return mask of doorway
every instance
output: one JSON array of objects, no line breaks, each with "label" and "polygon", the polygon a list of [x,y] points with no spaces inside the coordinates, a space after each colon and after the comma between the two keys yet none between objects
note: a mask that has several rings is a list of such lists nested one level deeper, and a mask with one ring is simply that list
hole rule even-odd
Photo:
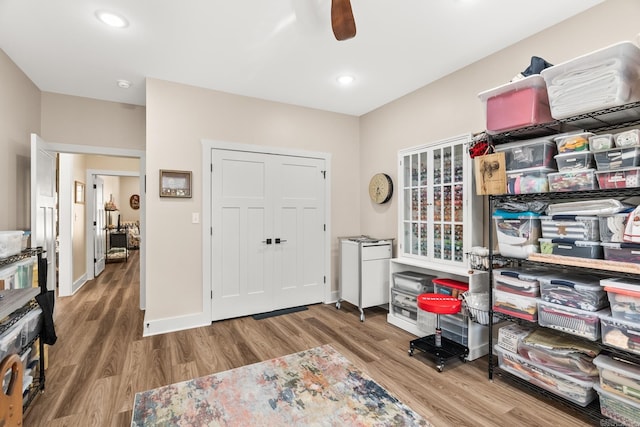
[{"label": "doorway", "polygon": [[[74,183],[67,173],[67,169],[62,166],[60,170],[59,195],[59,204],[58,221],[60,226],[58,250],[59,262],[59,277],[64,277],[69,295],[73,293],[71,280],[72,258],[72,242],[71,225],[74,219],[71,209]],[[82,146],[66,144],[52,143],[43,140],[36,135],[32,133],[32,150],[47,152],[54,157],[60,154],[78,154],[104,156],[116,161],[120,158],[130,158],[138,160],[139,170],[135,172],[125,172],[141,177],[145,176],[145,152],[138,150],[130,150],[104,147]],[[144,309],[146,305],[145,293],[145,229],[144,225],[145,211],[144,197],[140,197],[140,309]],[[85,280],[94,279],[93,260],[94,243],[93,221],[85,221],[85,242],[87,266]],[[93,206],[95,194],[92,188],[86,188],[85,206]],[[32,168],[32,181],[43,171],[38,171],[38,165],[36,161]],[[144,196],[144,179],[139,179],[139,194]],[[114,172],[110,170],[92,170],[91,173],[102,172],[106,175]],[[37,209],[37,203],[32,193],[32,202]],[[90,182],[91,174],[87,173],[86,183]]]}]

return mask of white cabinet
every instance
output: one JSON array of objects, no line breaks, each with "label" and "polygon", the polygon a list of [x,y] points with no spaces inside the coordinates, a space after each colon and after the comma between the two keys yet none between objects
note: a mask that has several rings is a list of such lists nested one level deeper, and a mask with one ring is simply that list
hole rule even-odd
[{"label": "white cabinet", "polygon": [[[450,278],[469,283],[469,292],[489,292],[488,273],[469,269],[466,255],[472,246],[482,246],[483,218],[482,198],[475,195],[471,159],[467,153],[471,135],[464,135],[399,151],[398,196],[398,257],[390,262],[390,288],[393,288],[393,272],[412,271],[443,278]],[[417,336],[428,335],[428,330],[418,328],[417,307],[401,307],[391,304],[387,321]],[[476,323],[465,317],[467,324],[465,342],[469,348],[469,361],[488,353],[488,327]]]},{"label": "white cabinet", "polygon": [[[471,271],[454,267],[439,266],[434,263],[429,265],[421,261],[405,258],[395,258],[390,261],[389,273],[390,293],[399,292],[393,286],[393,273],[411,271],[441,278],[448,278],[469,283],[469,292],[480,293],[489,292],[489,274],[484,271]],[[418,322],[418,308],[413,304],[406,304],[400,305],[391,303],[387,317],[388,322],[417,336],[426,336],[434,331],[427,326],[435,327],[435,315],[430,313],[422,313],[423,318],[427,318],[426,325]],[[455,315],[445,316],[441,318],[450,318],[451,322],[460,325],[464,324],[468,327],[461,329],[468,335],[461,338],[469,349],[467,360],[474,360],[489,353],[489,347],[488,326],[477,323],[467,316]],[[406,291],[400,290],[405,295]]]},{"label": "white cabinet", "polygon": [[473,246],[481,244],[482,238],[483,220],[482,199],[474,194],[472,176],[472,164],[467,152],[470,134],[399,151],[399,187],[398,204],[399,208],[398,251],[399,256],[461,267],[466,267],[465,253]]},{"label": "white cabinet", "polygon": [[337,304],[338,309],[342,300],[346,301],[358,306],[360,313],[360,320],[364,322],[364,308],[385,304],[389,302],[389,260],[392,256],[392,240],[379,240],[364,236],[340,238],[340,299]]}]

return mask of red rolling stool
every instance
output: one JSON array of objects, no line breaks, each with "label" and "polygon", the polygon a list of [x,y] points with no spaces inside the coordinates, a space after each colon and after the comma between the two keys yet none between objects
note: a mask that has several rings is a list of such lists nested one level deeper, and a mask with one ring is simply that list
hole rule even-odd
[{"label": "red rolling stool", "polygon": [[458,298],[442,294],[430,293],[426,294],[422,294],[417,297],[417,303],[418,309],[428,312],[436,314],[436,329],[435,334],[413,340],[410,343],[409,355],[413,356],[414,349],[418,349],[434,357],[436,361],[436,367],[439,372],[443,372],[445,360],[452,358],[457,357],[465,361],[468,354],[468,347],[462,345],[443,336],[440,327],[440,315],[453,314],[459,313],[461,309],[461,302]]}]

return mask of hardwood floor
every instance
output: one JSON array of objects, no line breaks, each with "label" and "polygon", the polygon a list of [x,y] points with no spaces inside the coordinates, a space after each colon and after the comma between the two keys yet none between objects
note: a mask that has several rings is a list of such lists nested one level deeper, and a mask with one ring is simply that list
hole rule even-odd
[{"label": "hardwood floor", "polygon": [[49,365],[46,375],[46,390],[34,402],[25,416],[24,426],[130,426],[134,396],[137,392],[281,356],[328,343],[368,373],[381,385],[437,426],[583,426],[589,423],[521,391],[498,379],[492,382],[487,379],[487,361],[482,359],[466,363],[451,361],[440,374],[433,368],[433,364],[418,351],[410,358],[407,352],[412,335],[387,323],[385,310],[379,308],[367,309],[365,322],[360,322],[358,309],[345,302],[339,311],[332,305],[313,305],[306,311],[260,320],[248,317],[216,322],[207,327],[142,338],[143,313],[139,309],[139,274],[138,253],[133,251],[128,263],[109,264],[99,278],[88,283],[73,297],[59,298],[56,303],[56,321],[57,343],[49,348]]}]

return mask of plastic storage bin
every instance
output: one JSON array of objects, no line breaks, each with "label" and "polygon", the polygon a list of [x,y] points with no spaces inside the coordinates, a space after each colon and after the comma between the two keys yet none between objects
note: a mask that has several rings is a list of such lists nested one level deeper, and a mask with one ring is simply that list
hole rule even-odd
[{"label": "plastic storage bin", "polygon": [[639,77],[640,59],[640,48],[633,43],[628,41],[615,44],[557,65],[542,70],[541,74],[547,85],[551,113],[554,118],[559,119],[633,102],[640,100],[640,81]]},{"label": "plastic storage bin", "polygon": [[514,323],[509,323],[500,327],[498,331],[498,345],[504,349],[512,353],[518,353],[524,339],[531,334],[535,327],[533,325],[526,325]]},{"label": "plastic storage bin", "polygon": [[637,354],[640,354],[640,323],[620,319],[616,319],[610,316],[601,316],[600,320],[602,329],[602,343],[614,347]]},{"label": "plastic storage bin", "polygon": [[417,315],[418,309],[416,309],[406,306],[391,304],[392,309],[393,313],[397,316],[413,323],[417,323]]},{"label": "plastic storage bin", "polygon": [[547,328],[537,328],[534,332],[523,338],[518,347],[518,354],[523,357],[537,364],[577,379],[585,381],[597,381],[598,371],[592,361],[600,352],[599,343],[587,341],[581,338],[556,332]]},{"label": "plastic storage bin", "polygon": [[615,146],[614,140],[612,134],[605,134],[601,135],[594,135],[589,137],[589,144],[590,150],[595,151],[610,149]]},{"label": "plastic storage bin", "polygon": [[604,355],[599,355],[593,361],[599,371],[600,383],[600,387],[604,390],[611,393],[625,398],[640,404],[640,366],[629,362],[623,362]]},{"label": "plastic storage bin", "polygon": [[598,171],[606,171],[631,168],[640,166],[640,147],[625,147],[623,148],[617,147],[612,149],[595,152],[594,155]]},{"label": "plastic storage bin", "polygon": [[539,167],[509,171],[506,172],[507,180],[507,194],[520,194],[545,193],[549,191],[548,180],[548,175],[551,173],[556,172],[556,169],[548,168],[549,167]]},{"label": "plastic storage bin", "polygon": [[541,253],[573,257],[596,259],[603,259],[603,249],[600,242],[565,239],[552,239],[540,238],[539,241]]},{"label": "plastic storage bin", "polygon": [[597,216],[561,215],[554,216],[540,216],[542,237],[554,239],[558,238],[580,240],[597,241],[600,239],[599,234],[599,220]]},{"label": "plastic storage bin", "polygon": [[449,339],[462,345],[468,345],[468,322],[466,317],[459,315],[445,315],[440,317],[440,326],[442,331],[442,335]]},{"label": "plastic storage bin", "polygon": [[629,217],[629,213],[618,213],[620,214],[603,215],[599,216],[599,224],[600,238],[601,242],[615,242],[619,243],[623,242],[624,231]]},{"label": "plastic storage bin", "polygon": [[504,256],[519,258],[527,258],[528,254],[539,252],[538,239],[541,234],[541,230],[539,214],[531,212],[523,212],[515,213],[497,210],[492,217],[495,221],[498,244],[500,253]]},{"label": "plastic storage bin", "polygon": [[538,278],[541,273],[542,272],[534,270],[518,269],[505,268],[493,270],[492,281],[493,279],[493,288],[503,292],[507,292],[530,297],[538,297],[540,294],[540,290]]},{"label": "plastic storage bin", "polygon": [[535,322],[538,318],[538,299],[501,291],[494,289],[494,305],[493,310],[505,314],[532,322]]},{"label": "plastic storage bin", "polygon": [[488,133],[497,133],[515,129],[526,126],[553,121],[549,107],[548,95],[544,79],[539,75],[532,75],[523,79],[481,92],[478,96],[485,105],[486,115],[486,129]]},{"label": "plastic storage bin", "polygon": [[23,231],[0,231],[0,258],[5,258],[11,256],[16,255],[20,253],[22,249],[22,241]]},{"label": "plastic storage bin", "polygon": [[23,326],[22,331],[22,346],[26,345],[33,340],[34,340],[39,333],[40,332],[43,320],[42,315],[42,310],[39,306],[25,315],[21,322]]},{"label": "plastic storage bin", "polygon": [[595,176],[595,170],[591,169],[587,169],[583,170],[577,170],[569,172],[548,173],[549,191],[554,192],[586,191],[597,189],[597,182]]},{"label": "plastic storage bin", "polygon": [[637,402],[620,396],[602,389],[603,388],[597,383],[593,386],[599,397],[600,407],[601,414],[623,426],[636,426],[640,425],[640,406]]},{"label": "plastic storage bin", "polygon": [[0,268],[0,290],[5,289],[15,289],[15,284],[17,271],[17,267],[14,265],[7,266],[9,267]]},{"label": "plastic storage bin", "polygon": [[625,147],[636,146],[640,145],[640,129],[631,129],[614,135],[614,141],[616,147]]},{"label": "plastic storage bin", "polygon": [[395,288],[391,288],[391,302],[397,306],[408,307],[415,309],[417,309],[417,298],[418,294],[404,290]]},{"label": "plastic storage bin", "polygon": [[0,335],[0,360],[2,360],[8,355],[12,353],[17,353],[21,351],[22,345],[22,332],[24,324],[21,322],[17,322]]},{"label": "plastic storage bin", "polygon": [[555,158],[558,170],[561,172],[568,172],[574,170],[580,170],[593,168],[594,162],[593,153],[589,151],[578,151],[576,152],[570,152],[556,155]]},{"label": "plastic storage bin", "polygon": [[585,381],[574,378],[552,370],[548,368],[527,360],[518,354],[511,353],[496,345],[494,348],[498,358],[499,367],[504,370],[535,385],[582,406],[587,406],[591,401],[595,399],[596,395],[593,389],[594,381]]},{"label": "plastic storage bin", "polygon": [[507,171],[535,168],[538,167],[555,168],[554,156],[556,153],[556,145],[552,139],[544,138],[528,140],[496,145],[495,152],[505,152],[505,166]]},{"label": "plastic storage bin", "polygon": [[464,292],[468,291],[469,287],[468,283],[463,282],[447,278],[433,278],[434,289],[434,293],[442,294],[457,297]]},{"label": "plastic storage bin", "polygon": [[604,259],[614,261],[634,263],[640,263],[640,244],[630,243],[615,243],[603,243],[601,244],[604,250]]},{"label": "plastic storage bin", "polygon": [[605,215],[614,214],[624,210],[627,206],[618,200],[616,199],[590,199],[592,200],[557,203],[551,204],[547,207],[546,213],[550,216],[564,214],[587,215]]},{"label": "plastic storage bin", "polygon": [[558,136],[554,140],[557,146],[558,154],[563,154],[567,153],[585,151],[589,151],[589,138],[595,135],[590,132],[582,133]]},{"label": "plastic storage bin", "polygon": [[631,188],[640,186],[640,168],[636,167],[634,168],[621,169],[613,171],[600,171],[596,172],[599,187],[602,189],[621,188]]},{"label": "plastic storage bin", "polygon": [[555,304],[540,300],[538,304],[538,323],[542,326],[562,331],[567,333],[585,338],[592,341],[597,341],[600,337],[600,317],[609,314],[608,308],[597,312],[586,311],[571,307]]},{"label": "plastic storage bin", "polygon": [[613,318],[631,321],[640,323],[640,280],[635,280],[624,278],[608,278],[600,280],[600,284],[607,293],[611,309],[611,314]]},{"label": "plastic storage bin", "polygon": [[540,277],[540,286],[541,298],[545,301],[566,306],[577,308],[588,311],[597,311],[609,305],[606,291],[602,287],[599,280],[591,276],[572,274],[557,274]]},{"label": "plastic storage bin", "polygon": [[393,286],[399,289],[410,291],[417,294],[433,292],[433,285],[432,280],[436,278],[436,276],[428,275],[411,271],[404,271],[402,272],[397,272],[392,274],[393,278]]}]

